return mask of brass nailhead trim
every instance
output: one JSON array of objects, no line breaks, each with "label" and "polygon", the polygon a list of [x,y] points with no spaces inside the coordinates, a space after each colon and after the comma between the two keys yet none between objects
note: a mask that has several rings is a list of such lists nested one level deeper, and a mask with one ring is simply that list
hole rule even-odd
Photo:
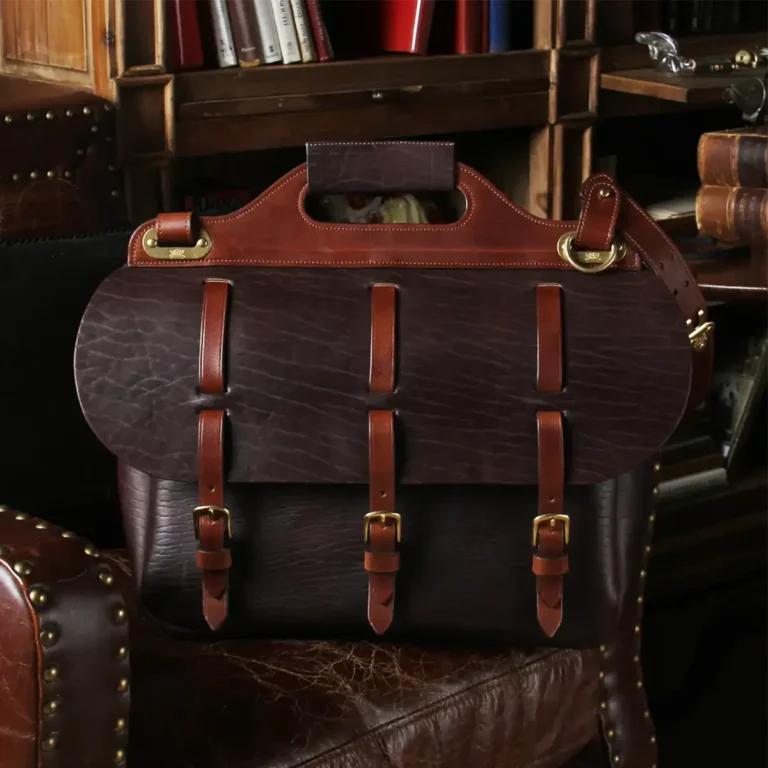
[{"label": "brass nailhead trim", "polygon": [[605,677],[605,673],[604,671],[600,671],[599,673],[599,677],[600,679],[604,679]]},{"label": "brass nailhead trim", "polygon": [[655,514],[651,514],[649,518],[650,523],[654,523],[656,518]]},{"label": "brass nailhead trim", "polygon": [[640,573],[640,577],[644,579],[645,577],[646,579],[646,572],[645,570],[641,570]]},{"label": "brass nailhead trim", "polygon": [[642,596],[639,596],[637,599],[637,603],[639,604],[643,604],[644,600]]},{"label": "brass nailhead trim", "polygon": [[41,589],[37,588],[33,588],[29,593],[29,598],[32,603],[37,607],[44,607],[48,602],[48,598],[45,592]]},{"label": "brass nailhead trim", "polygon": [[11,115],[6,115],[4,118],[5,123],[8,124],[12,123],[13,119]]},{"label": "brass nailhead trim", "polygon": [[642,681],[638,680],[636,683],[636,687],[639,689],[642,689],[643,685]]},{"label": "brass nailhead trim", "polygon": [[113,615],[113,619],[114,623],[119,624],[123,624],[127,619],[127,612],[123,607],[119,607],[114,610]]},{"label": "brass nailhead trim", "polygon": [[55,750],[58,745],[58,733],[52,733],[48,738],[43,741],[42,746],[43,751],[50,751]]},{"label": "brass nailhead trim", "polygon": [[659,463],[655,463],[654,466],[654,470],[655,472],[659,472],[661,469],[661,464]]},{"label": "brass nailhead trim", "polygon": [[113,575],[108,571],[103,571],[99,573],[99,578],[101,582],[107,586],[112,586],[114,579]]},{"label": "brass nailhead trim", "polygon": [[636,625],[634,629],[635,634],[639,634],[641,630],[641,627],[638,625]]},{"label": "brass nailhead trim", "polygon": [[42,629],[39,636],[42,646],[49,647],[55,644],[59,637],[58,627],[48,626]]},{"label": "brass nailhead trim", "polygon": [[35,120],[35,116],[34,114],[30,112],[31,113],[27,113],[26,117],[28,121],[33,121]]},{"label": "brass nailhead trim", "polygon": [[646,554],[650,554],[651,550],[651,546],[646,546],[645,550],[646,552]]},{"label": "brass nailhead trim", "polygon": [[53,112],[49,111],[45,114],[46,119],[49,120],[53,120],[55,116]]},{"label": "brass nailhead trim", "polygon": [[53,170],[49,170],[46,174],[47,178],[52,179],[54,178],[56,174],[55,173]]},{"label": "brass nailhead trim", "polygon": [[655,744],[656,742],[656,737],[654,736],[652,736],[650,740],[652,744]]},{"label": "brass nailhead trim", "polygon": [[645,710],[644,713],[644,719],[649,719],[650,715],[649,711],[647,710]]},{"label": "brass nailhead trim", "polygon": [[601,187],[598,191],[599,198],[604,199],[608,199],[612,197],[613,193],[611,189],[606,187]]},{"label": "brass nailhead trim", "polygon": [[128,656],[128,649],[125,647],[121,647],[118,649],[117,656],[117,660],[120,661],[124,661]]},{"label": "brass nailhead trim", "polygon": [[97,125],[93,125],[90,130],[91,130],[92,133],[97,133],[99,129]]},{"label": "brass nailhead trim", "polygon": [[126,728],[126,720],[123,718],[119,718],[116,722],[115,732],[118,734],[122,734]]},{"label": "brass nailhead trim", "polygon": [[76,534],[70,531],[65,531],[60,535],[64,538],[75,538]]},{"label": "brass nailhead trim", "polygon": [[29,175],[31,179],[35,180],[36,179],[39,177],[39,173],[36,171],[31,171]]},{"label": "brass nailhead trim", "polygon": [[115,753],[115,758],[114,762],[119,765],[125,761],[125,751],[119,748]]},{"label": "brass nailhead trim", "polygon": [[124,693],[128,691],[129,687],[129,682],[127,678],[123,678],[118,681],[117,689],[120,693]]},{"label": "brass nailhead trim", "polygon": [[45,703],[43,709],[45,715],[50,717],[56,714],[59,710],[60,702],[58,699],[54,699]]},{"label": "brass nailhead trim", "polygon": [[605,710],[607,708],[607,704],[605,701],[601,701],[603,702],[600,702],[600,708],[601,710]]},{"label": "brass nailhead trim", "polygon": [[50,683],[57,680],[59,674],[57,665],[53,665],[44,669],[43,677],[45,681]]},{"label": "brass nailhead trim", "polygon": [[15,520],[20,521],[27,520],[29,517],[29,515],[25,513],[21,512],[15,515]]},{"label": "brass nailhead trim", "polygon": [[636,655],[636,656],[633,657],[633,661],[636,663],[639,663],[640,659],[640,657]]},{"label": "brass nailhead trim", "polygon": [[0,513],[6,512],[9,511],[9,507],[8,506],[4,504],[0,504]]},{"label": "brass nailhead trim", "polygon": [[48,528],[48,524],[44,521],[39,521],[41,522],[36,523],[35,528],[40,530],[44,530]]},{"label": "brass nailhead trim", "polygon": [[613,739],[615,736],[615,732],[614,730],[610,730],[607,732],[607,736],[609,739]]},{"label": "brass nailhead trim", "polygon": [[71,109],[67,109],[65,114],[66,114],[67,117],[71,117],[75,114],[74,113]]},{"label": "brass nailhead trim", "polygon": [[87,106],[83,108],[83,114],[86,115],[90,115],[92,110],[91,109],[91,108]]},{"label": "brass nailhead trim", "polygon": [[604,654],[605,653],[607,649],[605,645],[600,645],[599,648],[600,653]]},{"label": "brass nailhead trim", "polygon": [[619,764],[620,760],[620,757],[617,755],[613,757],[613,761],[615,764]]},{"label": "brass nailhead trim", "polygon": [[96,557],[98,557],[98,551],[93,546],[89,544],[84,547],[84,553],[89,556]]},{"label": "brass nailhead trim", "polygon": [[19,181],[20,177],[19,174],[15,173],[12,176],[12,180],[15,181]]},{"label": "brass nailhead trim", "polygon": [[15,563],[13,567],[14,571],[19,575],[23,576],[27,576],[31,574],[32,570],[32,563],[26,560],[22,560]]},{"label": "brass nailhead trim", "polygon": [[64,177],[67,178],[71,178],[72,176],[72,175],[71,171],[65,171],[64,173]]}]

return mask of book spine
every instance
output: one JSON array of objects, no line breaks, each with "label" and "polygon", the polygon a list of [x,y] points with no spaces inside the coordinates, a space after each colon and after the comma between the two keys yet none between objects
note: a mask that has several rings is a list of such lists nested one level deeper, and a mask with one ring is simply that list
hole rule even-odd
[{"label": "book spine", "polygon": [[696,201],[696,221],[700,234],[713,237],[721,241],[749,244],[768,243],[768,189],[755,189],[739,187],[715,186],[708,185],[700,187]]},{"label": "book spine", "polygon": [[256,17],[254,8],[250,0],[226,0],[233,34],[238,62],[241,67],[250,67],[259,65],[261,61],[257,37],[258,37]]},{"label": "book spine", "polygon": [[509,11],[510,5],[509,0],[489,0],[489,51],[493,53],[504,52],[510,50],[510,20]]},{"label": "book spine", "polygon": [[301,62],[301,57],[292,12],[290,8],[289,0],[270,0],[272,7],[275,22],[283,61],[286,64]]},{"label": "book spine", "polygon": [[434,10],[435,0],[383,0],[381,7],[380,46],[384,51],[418,54],[423,55],[427,53],[429,38]]},{"label": "book spine", "polygon": [[238,62],[229,18],[226,6],[226,0],[210,0],[211,18],[218,65],[222,68],[237,66]]},{"label": "book spine", "polygon": [[768,134],[730,133],[705,133],[700,137],[697,153],[698,172],[702,185],[717,185],[735,187],[768,188]]},{"label": "book spine", "polygon": [[169,0],[166,6],[169,28],[171,63],[172,71],[199,67],[203,65],[203,58],[202,41],[198,17],[196,0]]},{"label": "book spine", "polygon": [[456,0],[455,52],[459,54],[465,54],[480,53],[482,40],[481,27],[482,10],[480,0]]},{"label": "book spine", "polygon": [[490,50],[490,44],[489,40],[490,32],[490,0],[479,0],[481,6],[480,15],[480,34],[481,38],[480,43],[480,51],[487,54]]},{"label": "book spine", "polygon": [[317,61],[317,55],[315,49],[310,25],[305,5],[303,0],[290,0],[302,61],[306,63]]},{"label": "book spine", "polygon": [[266,64],[283,62],[276,27],[272,10],[270,0],[253,0],[261,51],[264,63]]},{"label": "book spine", "polygon": [[322,62],[328,61],[333,58],[333,51],[331,43],[323,17],[320,5],[320,0],[307,0],[307,11],[310,19],[318,60]]}]

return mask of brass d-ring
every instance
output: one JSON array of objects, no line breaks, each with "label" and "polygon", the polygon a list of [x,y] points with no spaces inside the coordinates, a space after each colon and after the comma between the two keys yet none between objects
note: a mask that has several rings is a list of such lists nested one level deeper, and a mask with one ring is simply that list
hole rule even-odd
[{"label": "brass d-ring", "polygon": [[583,273],[598,273],[607,269],[626,255],[626,244],[617,241],[613,242],[609,250],[597,250],[577,251],[572,247],[576,235],[574,231],[562,235],[558,241],[557,248],[559,255],[574,268]]}]

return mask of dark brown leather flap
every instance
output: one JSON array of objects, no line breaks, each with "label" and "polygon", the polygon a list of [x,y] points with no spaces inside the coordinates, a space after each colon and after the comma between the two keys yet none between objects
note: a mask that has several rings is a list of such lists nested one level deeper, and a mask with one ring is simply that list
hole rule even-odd
[{"label": "dark brown leather flap", "polygon": [[[194,269],[121,269],[108,278],[93,297],[81,325],[75,360],[77,385],[84,413],[97,435],[121,460],[153,476],[184,481],[196,479],[198,409],[223,407],[228,411],[227,477],[234,482],[368,483],[368,410],[388,407],[396,410],[398,481],[405,483],[535,483],[537,479],[536,412],[544,409],[564,412],[567,482],[593,483],[621,474],[659,451],[685,410],[691,379],[691,350],[683,316],[673,296],[652,271],[610,271],[597,276],[552,269],[338,269],[217,267]],[[198,394],[198,363],[203,280],[212,277],[232,281],[224,395]],[[370,285],[375,282],[399,286],[395,393],[374,395],[368,392],[370,353]],[[564,371],[563,392],[537,393],[536,287],[553,281],[562,286]]]},{"label": "dark brown leather flap", "polygon": [[319,142],[306,144],[308,193],[342,193],[349,192],[372,193],[430,191],[452,191],[455,187],[454,143],[450,142],[424,141],[381,141],[377,142]]}]

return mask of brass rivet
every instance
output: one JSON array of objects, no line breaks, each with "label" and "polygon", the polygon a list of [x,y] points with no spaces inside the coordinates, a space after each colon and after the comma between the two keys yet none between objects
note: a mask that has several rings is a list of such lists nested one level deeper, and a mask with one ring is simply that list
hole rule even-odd
[{"label": "brass rivet", "polygon": [[633,657],[633,661],[636,663],[639,663],[640,661],[640,657],[636,655],[636,656]]},{"label": "brass rivet", "polygon": [[42,646],[49,647],[56,643],[58,639],[58,629],[49,626],[42,629],[40,633],[40,639]]},{"label": "brass rivet", "polygon": [[661,469],[661,464],[659,463],[655,463],[654,466],[654,470],[655,472],[659,472]]},{"label": "brass rivet", "polygon": [[80,148],[76,150],[76,154],[79,156],[83,156],[85,153],[86,152],[82,149]]},{"label": "brass rivet", "polygon": [[638,680],[636,683],[636,687],[639,689],[640,689],[644,686],[643,685],[642,681]]},{"label": "brass rivet", "polygon": [[118,197],[120,196],[120,192],[117,190],[112,190],[111,192],[111,196],[114,197]]},{"label": "brass rivet", "polygon": [[26,117],[28,121],[34,121],[35,117],[35,115],[34,114],[30,112],[31,113],[27,113]]},{"label": "brass rivet", "polygon": [[614,730],[610,730],[607,732],[607,736],[609,739],[613,739],[615,736],[615,732]]},{"label": "brass rivet", "polygon": [[600,670],[599,675],[600,679],[604,679],[605,677],[605,672],[601,671]]},{"label": "brass rivet", "polygon": [[113,621],[118,624],[124,623],[127,619],[127,613],[125,609],[121,607],[118,608],[113,611]]},{"label": "brass rivet", "polygon": [[119,680],[117,685],[117,689],[120,693],[124,693],[128,691],[129,687],[129,682],[127,678],[123,678]]},{"label": "brass rivet", "polygon": [[639,604],[643,604],[643,597],[641,596],[637,598],[637,603]]},{"label": "brass rivet", "polygon": [[89,544],[84,547],[84,553],[89,556],[95,557],[99,556],[97,551],[93,546]]},{"label": "brass rivet", "polygon": [[71,171],[65,171],[64,173],[64,177],[67,178],[71,178],[72,174]]},{"label": "brass rivet", "polygon": [[20,177],[20,175],[16,173],[12,174],[12,180],[15,181],[19,181]]},{"label": "brass rivet", "polygon": [[6,556],[10,554],[10,551],[5,547],[1,545],[0,546],[0,557],[2,557]]},{"label": "brass rivet", "polygon": [[58,742],[58,734],[54,733],[44,740],[42,744],[42,749],[45,751],[51,751],[57,748]]},{"label": "brass rivet", "polygon": [[125,647],[120,647],[117,652],[116,656],[118,661],[123,661],[127,659],[128,655],[128,649]]},{"label": "brass rivet", "polygon": [[603,702],[600,702],[600,708],[601,710],[605,710],[607,708],[607,704],[604,700]]},{"label": "brass rivet", "polygon": [[116,722],[115,732],[118,734],[122,734],[125,730],[126,726],[126,720],[123,718],[119,718]]},{"label": "brass rivet", "polygon": [[656,518],[655,514],[651,514],[649,517],[649,521],[652,523],[654,523]]},{"label": "brass rivet", "polygon": [[613,760],[614,764],[619,764],[620,760],[620,757],[617,755],[613,757]]},{"label": "brass rivet", "polygon": [[635,634],[639,634],[641,630],[641,627],[638,625],[636,625],[634,629]]},{"label": "brass rivet", "polygon": [[207,247],[208,243],[204,238],[200,238],[196,243],[196,247],[202,248]]},{"label": "brass rivet", "polygon": [[45,669],[43,675],[45,681],[49,683],[56,681],[58,678],[58,667],[54,665]]},{"label": "brass rivet", "polygon": [[47,112],[46,112],[45,116],[47,120],[53,120],[55,116],[53,112],[49,111]]},{"label": "brass rivet", "polygon": [[49,170],[46,174],[47,178],[52,179],[56,176],[55,171],[51,170]]},{"label": "brass rivet", "polygon": [[8,506],[4,504],[0,504],[0,513],[3,513],[9,511],[9,507]]},{"label": "brass rivet", "polygon": [[32,180],[36,179],[39,177],[39,173],[36,171],[32,171],[29,175]]},{"label": "brass rivet", "polygon": [[607,650],[605,645],[600,645],[599,648],[600,653],[605,653],[606,651]]},{"label": "brass rivet", "polygon": [[29,596],[30,600],[35,606],[39,607],[43,607],[47,604],[48,600],[46,593],[42,590],[38,588],[35,588],[30,591]]},{"label": "brass rivet", "polygon": [[15,520],[20,521],[27,520],[29,517],[29,515],[25,513],[21,512],[15,515]]},{"label": "brass rivet", "polygon": [[652,744],[655,744],[656,742],[656,737],[654,736],[652,736],[650,740]]},{"label": "brass rivet", "polygon": [[65,531],[60,535],[64,538],[75,538],[76,534],[70,531]]},{"label": "brass rivet", "polygon": [[658,486],[657,486],[653,488],[653,496],[658,496],[660,492]]},{"label": "brass rivet", "polygon": [[642,579],[646,578],[646,572],[645,570],[641,570],[640,573],[640,578]]},{"label": "brass rivet", "polygon": [[97,133],[99,129],[97,125],[93,125],[90,130],[91,130],[92,133]]},{"label": "brass rivet", "polygon": [[8,124],[12,123],[13,119],[11,115],[6,115],[4,118],[5,123]]},{"label": "brass rivet", "polygon": [[649,544],[645,549],[645,550],[648,555],[651,551],[651,547]]},{"label": "brass rivet", "polygon": [[74,113],[71,109],[67,109],[65,114],[66,114],[67,117],[73,117]]},{"label": "brass rivet", "polygon": [[92,110],[91,109],[91,108],[87,106],[83,108],[83,114],[88,115],[90,115]]},{"label": "brass rivet", "polygon": [[38,521],[40,522],[36,523],[35,528],[39,530],[44,530],[48,528],[49,527],[47,522],[43,521]]},{"label": "brass rivet", "polygon": [[59,699],[54,699],[45,703],[43,709],[45,715],[49,717],[54,715],[58,712],[60,704]]},{"label": "brass rivet", "polygon": [[156,247],[157,243],[157,240],[153,238],[148,238],[145,243],[146,247],[152,248]]},{"label": "brass rivet", "polygon": [[649,719],[650,715],[649,711],[647,710],[645,710],[644,713],[644,719]]},{"label": "brass rivet", "polygon": [[613,196],[613,192],[610,188],[606,187],[601,187],[598,191],[598,196],[602,199],[608,199]]},{"label": "brass rivet", "polygon": [[102,571],[99,575],[99,580],[107,586],[112,586],[114,579],[111,573],[107,571]]},{"label": "brass rivet", "polygon": [[125,751],[119,748],[115,753],[115,764],[120,764],[124,762],[125,758]]},{"label": "brass rivet", "polygon": [[28,576],[32,571],[32,563],[26,560],[22,560],[15,563],[13,567],[14,571],[18,574],[22,576]]}]

